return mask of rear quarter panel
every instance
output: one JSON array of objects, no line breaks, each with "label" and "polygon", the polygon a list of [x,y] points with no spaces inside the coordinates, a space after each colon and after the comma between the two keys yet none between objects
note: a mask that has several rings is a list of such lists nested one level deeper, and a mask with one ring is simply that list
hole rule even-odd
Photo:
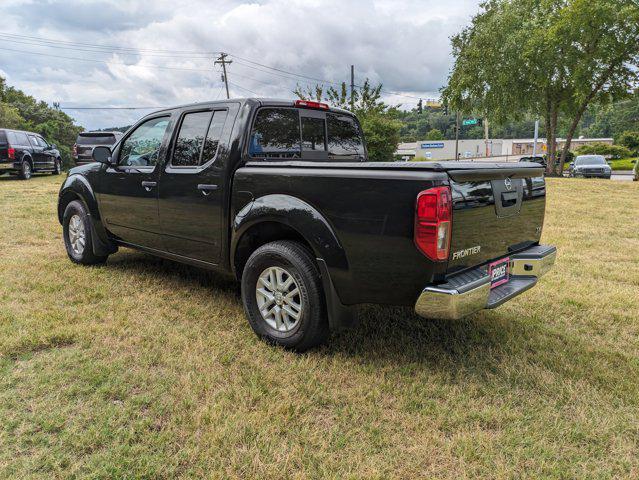
[{"label": "rear quarter panel", "polygon": [[[415,200],[420,191],[447,182],[446,173],[416,171],[351,169],[325,164],[318,168],[264,167],[254,163],[235,171],[233,191],[249,192],[255,201],[269,195],[285,195],[300,199],[322,215],[333,231],[345,255],[346,265],[338,261],[340,256],[325,258],[335,287],[343,304],[376,303],[396,305],[412,305],[424,286],[443,277],[447,262],[434,263],[421,254],[413,244],[413,231]],[[325,239],[308,237],[309,231],[297,231],[311,243],[319,256],[317,245]],[[232,211],[238,212],[247,205],[236,201]]]}]

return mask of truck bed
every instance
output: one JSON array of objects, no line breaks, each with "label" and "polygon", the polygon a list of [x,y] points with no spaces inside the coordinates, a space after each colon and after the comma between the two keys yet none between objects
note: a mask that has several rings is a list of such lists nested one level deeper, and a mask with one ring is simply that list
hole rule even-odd
[{"label": "truck bed", "polygon": [[[235,174],[234,190],[250,191],[254,198],[270,195],[289,196],[303,200],[326,218],[347,255],[347,268],[331,267],[330,273],[343,304],[380,303],[395,305],[413,305],[423,286],[445,281],[448,276],[538,244],[543,223],[545,200],[545,187],[541,165],[532,163],[436,162],[315,162],[293,161],[253,161],[238,169]],[[450,185],[453,197],[453,221],[450,256],[447,261],[433,262],[416,248],[413,239],[416,197],[422,190],[443,185]],[[497,215],[495,203],[502,200],[491,191],[507,178],[513,183],[519,207],[504,216]],[[476,253],[453,259],[454,252],[480,246]],[[238,211],[244,206],[238,203],[233,210]]]}]

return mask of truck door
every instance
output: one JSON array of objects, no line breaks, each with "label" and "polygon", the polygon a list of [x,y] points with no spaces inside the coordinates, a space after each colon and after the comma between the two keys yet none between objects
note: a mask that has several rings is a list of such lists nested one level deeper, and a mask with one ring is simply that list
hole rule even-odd
[{"label": "truck door", "polygon": [[171,118],[170,115],[161,115],[143,121],[122,141],[113,153],[113,158],[118,163],[103,170],[95,188],[98,194],[100,212],[108,229],[120,239],[126,242],[153,249],[163,250],[158,214],[158,174],[168,143],[167,133]]},{"label": "truck door", "polygon": [[172,253],[213,264],[220,263],[223,234],[227,227],[224,223],[224,202],[229,186],[227,167],[229,148],[228,144],[238,106],[238,104],[219,104],[203,109],[186,109],[182,111],[175,130],[165,165],[160,176],[159,195],[159,209],[160,223],[166,249]]}]

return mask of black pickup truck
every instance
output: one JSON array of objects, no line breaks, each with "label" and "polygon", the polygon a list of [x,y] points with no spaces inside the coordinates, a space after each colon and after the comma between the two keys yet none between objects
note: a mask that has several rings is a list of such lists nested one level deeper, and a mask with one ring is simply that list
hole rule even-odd
[{"label": "black pickup truck", "polygon": [[449,162],[369,163],[359,122],[351,113],[316,102],[245,99],[180,106],[150,114],[132,127],[114,147],[95,147],[92,163],[71,170],[59,193],[58,213],[69,258],[79,264],[101,263],[120,246],[134,248],[173,260],[234,275],[241,282],[243,305],[251,326],[259,336],[282,346],[303,350],[324,342],[330,332],[354,323],[353,306],[364,303],[412,306],[423,317],[456,319],[485,308],[494,308],[531,287],[554,264],[556,248],[539,244],[545,212],[546,189],[542,166],[532,163],[509,164]]}]

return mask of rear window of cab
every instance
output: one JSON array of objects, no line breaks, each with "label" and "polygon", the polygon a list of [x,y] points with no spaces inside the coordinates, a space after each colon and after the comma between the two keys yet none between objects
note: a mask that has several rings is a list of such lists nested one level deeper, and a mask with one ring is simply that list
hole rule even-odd
[{"label": "rear window of cab", "polygon": [[250,135],[249,154],[252,158],[365,161],[365,152],[362,135],[359,125],[352,116],[331,112],[293,108],[277,107],[264,107],[258,110]]}]

